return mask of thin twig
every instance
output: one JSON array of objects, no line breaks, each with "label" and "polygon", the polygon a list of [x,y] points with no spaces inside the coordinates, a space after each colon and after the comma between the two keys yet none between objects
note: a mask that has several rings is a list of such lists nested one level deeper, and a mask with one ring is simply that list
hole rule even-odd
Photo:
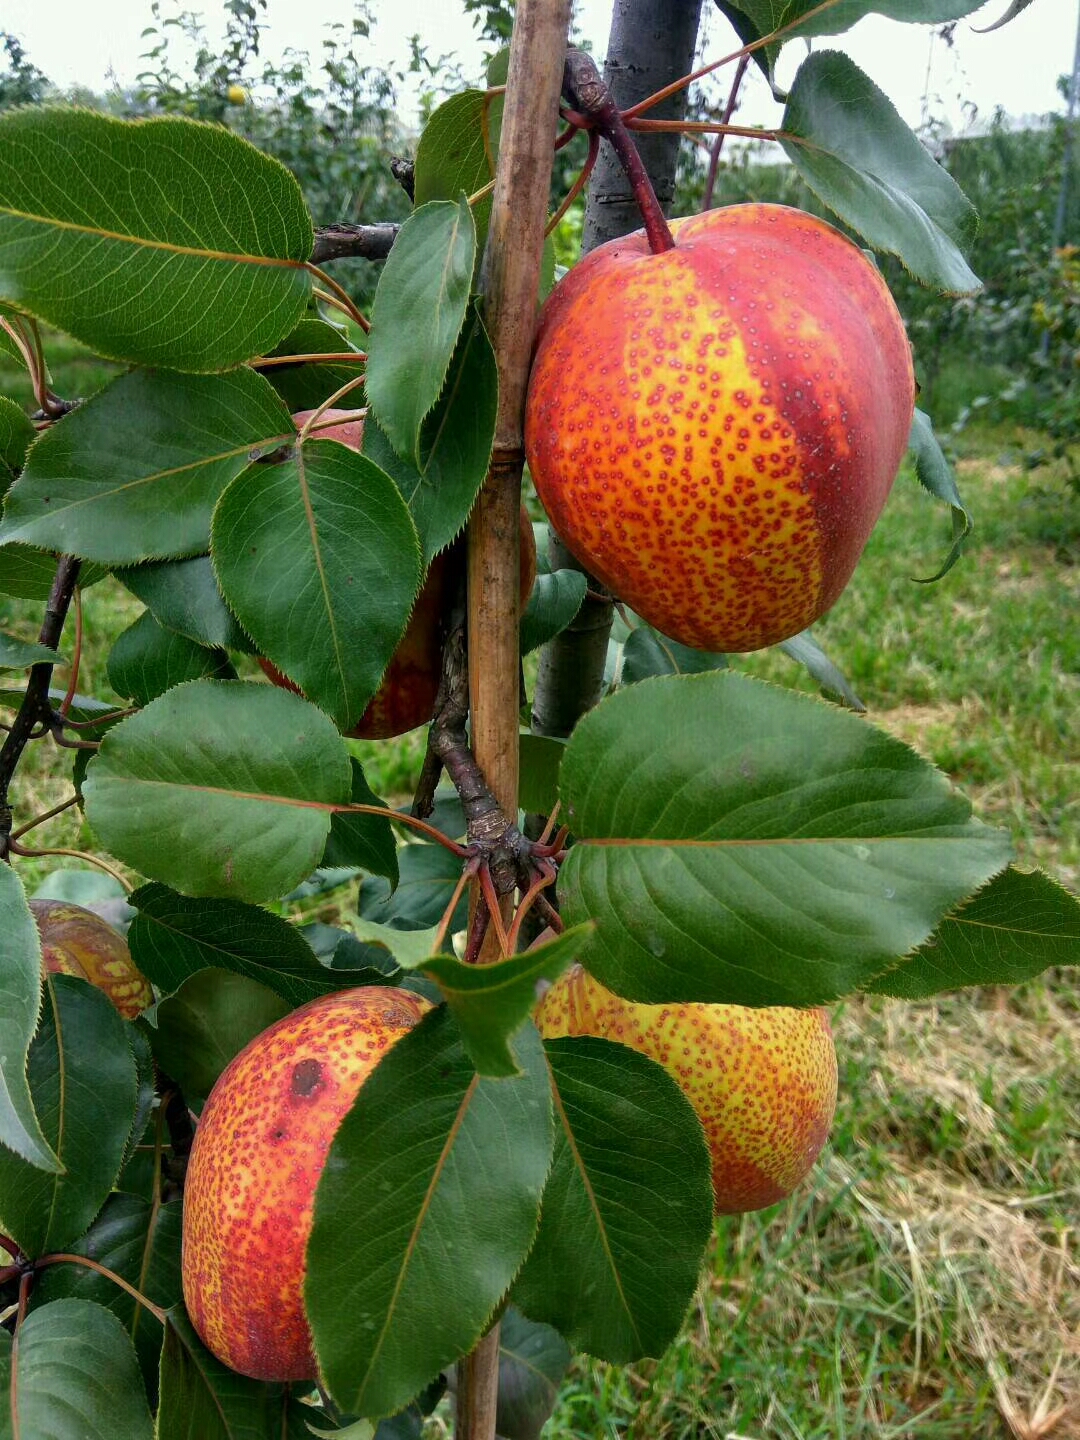
[{"label": "thin twig", "polygon": [[[42,662],[31,667],[26,690],[15,719],[0,751],[0,858],[6,858],[10,841],[12,815],[8,798],[11,782],[21,755],[33,732],[41,725],[52,728],[54,713],[48,696],[54,666],[51,662]],[[74,557],[64,556],[59,559],[39,635],[39,642],[52,651],[57,648],[78,578],[81,562]]]},{"label": "thin twig", "polygon": [[[720,155],[724,139],[727,131],[721,130],[717,134],[711,147],[710,158],[702,206],[702,210],[708,210],[712,208]],[[722,118],[722,125],[727,126],[730,122],[738,101],[738,93],[750,61],[749,55],[744,55],[738,63]]]},{"label": "thin twig", "polygon": [[400,230],[400,225],[393,223],[379,223],[370,225],[336,224],[317,229],[311,259],[312,265],[319,265],[338,258],[355,257],[371,260],[383,260],[389,254]]},{"label": "thin twig", "polygon": [[677,132],[681,134],[726,134],[744,138],[775,141],[788,140],[798,144],[802,138],[784,131],[744,126],[724,125],[719,122],[701,122],[670,120],[635,120],[627,123],[628,130],[643,133]]}]

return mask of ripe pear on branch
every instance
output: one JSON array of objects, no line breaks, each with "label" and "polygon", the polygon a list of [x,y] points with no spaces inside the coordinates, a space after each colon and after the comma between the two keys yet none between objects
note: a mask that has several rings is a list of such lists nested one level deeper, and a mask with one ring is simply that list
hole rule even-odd
[{"label": "ripe pear on branch", "polygon": [[767,1207],[785,1198],[808,1175],[828,1136],[836,1103],[837,1063],[828,1016],[824,1010],[709,1004],[642,1004],[614,995],[577,963],[554,983],[538,1005],[534,1018],[542,1037],[593,1036],[622,1043],[662,1065],[682,1089],[701,1120],[712,1157],[714,1198],[716,1213],[740,1213]]},{"label": "ripe pear on branch", "polygon": [[94,912],[69,901],[41,898],[28,901],[38,928],[45,968],[48,972],[72,975],[87,980],[102,990],[125,1019],[133,1019],[153,1002],[153,994],[149,983],[133,962],[127,942],[121,934]]},{"label": "ripe pear on branch", "polygon": [[582,564],[656,629],[688,646],[714,652],[751,651],[791,638],[832,607],[852,573],[891,488],[908,443],[914,408],[913,366],[903,321],[880,274],[859,248],[826,222],[792,208],[746,203],[708,212],[602,245],[574,267],[550,295],[541,315],[526,413],[526,452],[536,488],[554,528]]},{"label": "ripe pear on branch", "polygon": [[363,986],[310,1000],[255,1037],[226,1067],[215,1084],[201,1115],[186,1174],[183,1217],[182,1280],[186,1308],[203,1342],[224,1364],[252,1378],[271,1381],[312,1380],[318,1375],[303,1300],[307,1243],[312,1225],[315,1191],[338,1126],[382,1055],[431,1008],[429,1000],[396,987]]}]

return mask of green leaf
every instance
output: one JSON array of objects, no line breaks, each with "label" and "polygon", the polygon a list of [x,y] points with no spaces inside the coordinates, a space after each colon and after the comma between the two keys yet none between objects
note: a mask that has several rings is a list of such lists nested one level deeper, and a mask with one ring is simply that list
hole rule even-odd
[{"label": "green leaf", "polygon": [[32,898],[45,898],[67,900],[92,909],[98,902],[115,900],[124,901],[128,892],[117,878],[96,869],[61,869],[53,870],[36,888]]},{"label": "green leaf", "polygon": [[478,1077],[461,1045],[451,1016],[440,1006],[399,1039],[368,1078],[334,1138],[316,1194],[314,1220],[307,1256],[306,1302],[321,1370],[336,1401],[352,1414],[378,1416],[399,1410],[429,1378],[472,1347],[485,1329],[533,1240],[540,1196],[550,1159],[551,1123],[546,1077],[535,1030],[524,1031],[515,1048],[525,1073],[516,1079],[488,1080]]},{"label": "green leaf", "polygon": [[295,1006],[343,986],[319,960],[300,933],[279,915],[235,900],[187,898],[161,884],[151,883],[133,892],[129,901],[137,910],[127,936],[135,964],[165,996],[172,994],[191,976],[205,969],[225,969],[259,982]]},{"label": "green leaf", "polygon": [[540,1440],[542,1429],[554,1409],[562,1381],[571,1361],[571,1351],[562,1336],[551,1327],[530,1321],[515,1306],[508,1306],[501,1319],[499,1341],[499,1377],[496,1428],[498,1434],[508,1440]]},{"label": "green leaf", "polygon": [[[362,371],[357,362],[326,363],[299,362],[294,365],[277,365],[266,368],[263,372],[268,382],[282,398],[291,412],[314,409]],[[269,353],[273,355],[360,353],[340,329],[324,320],[310,317],[304,319]]]},{"label": "green leaf", "polygon": [[806,630],[780,643],[778,648],[806,669],[810,676],[827,692],[840,698],[851,709],[860,713],[865,712],[865,706],[843,674],[824,652],[813,637],[810,631]]},{"label": "green leaf", "polygon": [[0,1225],[31,1258],[63,1249],[84,1232],[104,1202],[120,1170],[136,1110],[137,1092],[136,1070],[127,1026],[103,992],[84,980],[65,975],[49,975],[46,984],[46,1000],[42,1022],[30,1048],[27,1073],[43,1132],[64,1167],[64,1174],[47,1173],[7,1149],[0,1149]]},{"label": "green leaf", "polygon": [[306,1427],[311,1434],[323,1440],[352,1440],[375,1440],[376,1431],[371,1421],[362,1419],[339,1427],[327,1428],[314,1425],[308,1422]]},{"label": "green leaf", "polygon": [[901,743],[846,711],[728,670],[703,675],[652,679],[616,692],[578,722],[561,766],[562,817],[578,838],[560,870],[559,892],[567,925],[592,917],[598,927],[581,958],[603,984],[632,1000],[815,1005],[858,988],[928,937],[945,914],[1002,868],[1012,852],[1008,836],[971,819],[969,802],[941,774]]},{"label": "green leaf", "polygon": [[461,331],[444,386],[433,409],[426,415],[421,426],[418,462],[400,458],[384,432],[371,417],[365,426],[363,451],[393,478],[408,504],[421,539],[425,566],[461,532],[488,470],[494,432],[498,390],[497,369],[491,344],[477,312],[471,310]]},{"label": "green leaf", "polygon": [[674,1080],[659,1065],[613,1042],[588,1037],[545,1041],[556,1113],[556,1152],[544,1194],[540,1228],[534,1248],[513,1289],[513,1299],[530,1318],[553,1325],[572,1346],[615,1364],[661,1354],[675,1337],[695,1290],[712,1224],[711,1161],[697,1116]]},{"label": "green leaf", "polygon": [[131,592],[144,603],[163,627],[173,630],[200,645],[250,652],[255,649],[222,598],[208,554],[184,560],[155,562],[121,570],[117,576]]},{"label": "green leaf", "polygon": [[38,663],[60,664],[64,663],[63,656],[56,651],[38,643],[26,641],[5,633],[0,633],[0,669],[24,670]]},{"label": "green leaf", "polygon": [[190,555],[207,550],[212,510],[225,486],[251,463],[252,451],[271,451],[296,435],[288,411],[265,379],[246,368],[225,375],[201,376],[138,370],[123,374],[41,436],[6,500],[0,542],[18,541],[112,565],[128,565],[152,558]]},{"label": "green leaf", "polygon": [[252,464],[224,493],[214,516],[212,546],[214,565],[223,594],[261,651],[346,731],[357,725],[405,629],[422,578],[416,531],[394,482],[369,460],[337,442],[312,440],[297,448],[293,457],[275,465]]},{"label": "green leaf", "polygon": [[954,473],[940,445],[928,415],[915,408],[909,442],[909,450],[914,462],[916,478],[931,495],[949,505],[951,509],[953,534],[951,547],[941,567],[936,573],[921,583],[932,583],[942,578],[958,560],[973,528],[972,516],[961,500]]},{"label": "green leaf", "polygon": [[87,818],[103,845],[132,868],[186,893],[223,896],[257,903],[280,896],[316,868],[329,830],[329,807],[349,801],[350,771],[345,745],[328,718],[294,694],[262,683],[195,681],[173,688],[110,730],[90,763],[84,785]]},{"label": "green leaf", "polygon": [[819,0],[717,0],[718,7],[732,23],[743,43],[753,43],[783,27],[786,31],[779,40],[754,52],[754,57],[769,78],[780,47],[789,40],[843,33],[867,15],[874,13],[898,20],[924,24],[943,23],[960,18],[978,8],[985,0],[837,0],[825,6]]},{"label": "green leaf", "polygon": [[1040,871],[1026,872],[1010,867],[942,921],[934,935],[915,952],[863,987],[867,992],[917,1000],[947,990],[976,985],[1015,985],[1037,976],[1052,966],[1080,966],[1080,899]]},{"label": "green leaf", "polygon": [[[87,729],[94,728],[116,715],[116,706],[87,696],[76,694],[73,698],[67,714],[71,720],[86,724]],[[25,697],[25,689],[5,689],[0,689],[0,706],[18,709]],[[64,690],[52,688],[48,692],[48,699],[54,706],[60,704],[66,698]],[[99,738],[98,734],[83,738]]]},{"label": "green leaf", "polygon": [[[35,428],[21,407],[9,398],[0,395],[0,497],[5,493],[10,483],[22,468],[27,450],[36,435]],[[0,335],[7,334],[0,329]]]},{"label": "green leaf", "polygon": [[520,778],[519,789],[519,807],[527,812],[550,814],[558,798],[558,777],[566,742],[558,737],[542,736],[523,731],[519,735]]},{"label": "green leaf", "polygon": [[27,546],[0,543],[0,594],[38,601],[47,600],[56,571],[56,557]]},{"label": "green leaf", "polygon": [[0,1356],[0,1435],[28,1440],[152,1440],[153,1424],[133,1347],[118,1318],[102,1306],[73,1297],[34,1309],[20,1327],[14,1374],[10,1338],[5,1332]]},{"label": "green leaf", "polygon": [[[113,1193],[85,1235],[68,1247],[70,1252],[88,1257],[125,1279],[152,1303],[166,1309],[181,1300],[181,1249],[182,1203],[179,1198],[159,1205],[135,1195]],[[112,1280],[87,1267],[72,1263],[51,1265],[39,1273],[33,1293],[34,1307],[68,1297],[94,1302],[112,1310],[134,1344],[144,1376],[156,1394],[158,1364],[162,1340],[161,1326],[152,1314]]]},{"label": "green leaf", "polygon": [[563,569],[538,575],[521,621],[520,632],[520,648],[523,655],[546,643],[564,630],[576,616],[584,598],[588,582],[583,572],[570,569]]},{"label": "green leaf", "polygon": [[702,673],[727,667],[728,661],[726,655],[692,649],[673,640],[647,625],[641,624],[632,630],[624,645],[620,678],[620,684],[631,684],[652,676]]},{"label": "green leaf", "polygon": [[199,678],[236,679],[236,673],[223,650],[206,648],[171,630],[163,628],[149,610],[145,612],[117,638],[107,658],[107,672],[110,685],[119,695],[130,698],[136,705],[145,705],[174,685]]},{"label": "green leaf", "polygon": [[366,375],[366,395],[380,425],[399,454],[421,467],[421,424],[442,392],[468,303],[477,237],[471,212],[463,195],[455,202],[433,202],[416,208],[404,223],[381,273],[372,309]]},{"label": "green leaf", "polygon": [[1001,28],[1014,19],[1026,9],[1033,0],[1012,0],[1004,14],[993,24],[985,27],[976,28],[976,33],[989,33]]},{"label": "green leaf", "polygon": [[[357,910],[362,919],[404,930],[430,929],[438,925],[461,875],[462,863],[460,858],[439,844],[405,844],[398,852],[400,878],[397,887],[392,890],[382,881],[361,880]],[[450,932],[464,928],[467,921],[467,896],[461,896],[450,927]]]},{"label": "green leaf", "polygon": [[151,1042],[158,1065],[177,1081],[186,1097],[195,1104],[205,1100],[223,1069],[253,1038],[290,1011],[290,1004],[264,985],[243,975],[223,969],[204,969],[184,981],[175,994],[161,1001],[156,1008],[156,1026],[151,1032]]},{"label": "green leaf", "polygon": [[917,279],[951,293],[972,293],[981,287],[962,254],[974,239],[978,216],[953,179],[933,158],[901,118],[889,99],[848,57],[838,52],[818,51],[806,58],[795,77],[783,116],[781,145],[794,167],[823,202],[876,249],[895,254]]},{"label": "green leaf", "polygon": [[[497,157],[503,102],[503,96],[486,97],[483,90],[467,90],[450,98],[436,109],[425,126],[418,143],[414,169],[414,198],[418,206],[437,200],[453,201],[463,192],[469,196],[486,184],[495,175],[490,161]],[[489,145],[485,147],[484,138],[485,110]],[[483,237],[481,233],[478,238],[482,247]]]},{"label": "green leaf", "polygon": [[283,166],[224,128],[173,117],[130,122],[85,110],[25,107],[0,117],[0,296],[74,336],[107,358],[192,371],[223,371],[270,348],[295,325],[307,304],[312,283],[303,263],[311,253],[314,232],[298,184]]},{"label": "green leaf", "polygon": [[[156,1097],[156,1071],[150,1043],[144,1027],[135,1024],[128,1027],[127,1037],[132,1049],[136,1076],[136,1103],[134,1117],[125,1144],[121,1160],[120,1173],[128,1165],[147,1132]],[[123,1188],[118,1178],[117,1188]]]},{"label": "green leaf", "polygon": [[[399,876],[397,846],[390,820],[366,814],[335,812],[331,820],[330,832],[321,863],[322,868],[356,867],[386,878],[396,887]],[[352,784],[351,803],[383,806],[382,802],[369,787],[359,761],[351,758]]]},{"label": "green leaf", "polygon": [[[483,189],[494,177],[500,139],[504,102],[502,95],[489,96],[482,90],[469,90],[451,97],[434,111],[420,137],[414,167],[414,193],[417,206],[438,200],[455,201],[461,193],[470,196]],[[477,201],[471,208],[476,229],[476,266],[478,270],[486,242],[493,198],[488,194]],[[489,85],[504,83],[489,78]]]},{"label": "green leaf", "polygon": [[363,947],[382,947],[398,967],[408,970],[417,969],[433,956],[433,943],[437,935],[437,928],[405,930],[361,919],[355,922],[355,937]]},{"label": "green leaf", "polygon": [[178,1306],[168,1312],[160,1369],[160,1399],[155,1440],[273,1440],[298,1433],[285,1425],[289,1409],[289,1386],[251,1380],[227,1368],[203,1345],[182,1307]]},{"label": "green leaf", "polygon": [[31,1165],[55,1175],[62,1167],[43,1132],[35,1111],[27,1076],[27,1056],[41,1009],[42,959],[38,930],[28,905],[22,884],[10,865],[0,865],[0,933],[5,939],[0,951],[0,1165],[8,1159],[4,1146]]},{"label": "green leaf", "polygon": [[591,927],[583,925],[502,961],[486,965],[465,964],[450,955],[440,954],[427,959],[422,966],[424,973],[436,981],[456,1021],[465,1050],[479,1075],[495,1077],[515,1076],[522,1073],[508,1042],[529,1016],[540,997],[544,982],[552,983],[576,957]]}]

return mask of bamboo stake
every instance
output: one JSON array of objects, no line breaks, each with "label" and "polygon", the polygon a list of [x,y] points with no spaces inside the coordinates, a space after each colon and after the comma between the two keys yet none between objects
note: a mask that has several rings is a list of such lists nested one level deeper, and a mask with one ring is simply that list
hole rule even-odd
[{"label": "bamboo stake", "polygon": [[520,0],[515,19],[490,226],[482,270],[485,321],[495,350],[499,379],[499,401],[492,458],[487,479],[469,525],[469,661],[473,751],[499,803],[510,817],[516,815],[518,768],[518,517],[523,454],[523,411],[535,327],[542,248],[571,0]]},{"label": "bamboo stake", "polygon": [[[491,467],[468,529],[468,633],[473,751],[497,799],[509,816],[517,814],[519,674],[518,623],[518,520],[523,454],[523,412],[536,318],[541,259],[571,0],[519,0],[515,18],[491,217],[482,273],[485,319],[498,365],[499,401]],[[457,1440],[494,1440],[498,1384],[498,1325],[458,1365]],[[480,960],[498,958],[489,951]]]}]

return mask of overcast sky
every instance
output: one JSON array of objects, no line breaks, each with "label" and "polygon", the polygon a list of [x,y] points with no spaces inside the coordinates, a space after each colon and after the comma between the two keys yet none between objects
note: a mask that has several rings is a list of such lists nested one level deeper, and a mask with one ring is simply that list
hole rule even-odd
[{"label": "overcast sky", "polygon": [[[1035,0],[1014,22],[991,34],[977,34],[974,27],[992,24],[1008,7],[1008,0],[990,0],[981,10],[957,27],[951,48],[929,28],[870,17],[843,36],[815,43],[845,49],[891,97],[909,124],[917,127],[925,117],[927,100],[931,116],[944,119],[955,132],[965,129],[974,113],[986,119],[999,103],[1011,115],[1037,114],[1064,107],[1054,85],[1057,75],[1071,70],[1080,0]],[[140,69],[141,32],[152,20],[149,0],[2,0],[1,26],[19,36],[32,60],[61,88],[76,83],[101,91],[111,70],[122,83],[131,82]],[[479,73],[481,46],[456,0],[373,0],[377,24],[369,42],[374,62],[405,64],[409,35],[418,33],[432,55],[455,52],[469,76]],[[288,46],[318,53],[325,23],[351,20],[353,0],[269,0],[261,52],[276,59]],[[775,125],[779,111],[754,66],[738,118],[741,123]],[[591,39],[598,56],[605,52],[611,0],[576,0],[575,11],[581,31]],[[705,57],[715,59],[735,48],[730,28],[716,9],[706,3]],[[220,31],[221,4],[193,0],[162,0],[163,17],[185,8],[205,12],[210,34]],[[805,48],[794,41],[781,56],[780,81],[789,81]],[[410,120],[416,99],[402,95],[402,117]],[[727,80],[717,80],[711,94],[726,93]]]}]

